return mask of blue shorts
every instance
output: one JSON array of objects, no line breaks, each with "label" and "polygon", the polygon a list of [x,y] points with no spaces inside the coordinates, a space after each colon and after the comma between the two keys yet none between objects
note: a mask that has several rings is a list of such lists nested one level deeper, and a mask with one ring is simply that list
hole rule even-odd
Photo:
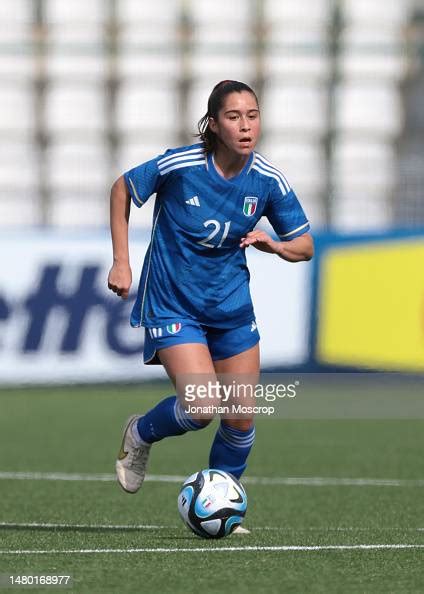
[{"label": "blue shorts", "polygon": [[247,324],[237,328],[223,329],[209,327],[191,320],[183,320],[178,322],[157,328],[145,328],[144,359],[144,364],[161,364],[156,351],[179,344],[196,343],[205,344],[209,349],[213,360],[221,360],[238,354],[251,348],[259,342],[260,338],[255,319]]}]

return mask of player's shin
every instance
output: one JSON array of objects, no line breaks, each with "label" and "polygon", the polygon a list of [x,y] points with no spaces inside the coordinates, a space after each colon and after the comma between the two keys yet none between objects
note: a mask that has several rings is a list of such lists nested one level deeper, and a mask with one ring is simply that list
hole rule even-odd
[{"label": "player's shin", "polygon": [[185,411],[181,405],[176,395],[165,398],[161,401],[152,409],[140,418],[137,423],[137,430],[142,441],[148,444],[159,441],[166,437],[181,435],[189,431],[194,431],[202,428],[208,423],[201,423],[192,419]]},{"label": "player's shin", "polygon": [[253,445],[255,437],[255,430],[254,426],[246,430],[242,430],[236,429],[221,421],[220,426],[215,436],[210,453],[209,464],[210,468],[214,468],[228,472],[239,479],[247,465],[247,459]]}]

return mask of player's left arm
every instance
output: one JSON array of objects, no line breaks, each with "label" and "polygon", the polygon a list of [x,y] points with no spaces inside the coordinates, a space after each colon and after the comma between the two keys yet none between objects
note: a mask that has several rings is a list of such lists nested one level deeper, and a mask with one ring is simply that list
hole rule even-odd
[{"label": "player's left arm", "polygon": [[270,179],[268,199],[263,215],[268,218],[278,238],[274,240],[269,234],[262,230],[253,230],[241,239],[241,247],[252,245],[262,251],[275,254],[289,262],[309,261],[313,256],[313,240],[309,232],[310,226],[307,218],[294,191],[290,186],[286,178],[280,172]]},{"label": "player's left arm", "polygon": [[312,236],[307,232],[291,240],[283,241],[276,241],[268,234],[262,230],[253,230],[241,239],[240,247],[245,248],[252,245],[258,250],[277,255],[286,261],[293,262],[308,261],[313,257],[314,249]]}]

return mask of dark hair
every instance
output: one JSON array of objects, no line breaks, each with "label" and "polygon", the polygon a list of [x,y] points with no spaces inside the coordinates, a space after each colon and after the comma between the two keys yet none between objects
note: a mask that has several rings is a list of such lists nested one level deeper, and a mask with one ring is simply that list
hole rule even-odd
[{"label": "dark hair", "polygon": [[204,149],[206,153],[210,153],[215,150],[217,143],[216,134],[209,128],[209,118],[217,119],[218,113],[222,107],[226,96],[234,92],[239,92],[247,91],[253,95],[258,103],[258,99],[253,89],[246,84],[238,81],[228,80],[224,80],[215,85],[208,99],[207,112],[198,122],[198,134],[196,134],[204,143]]}]

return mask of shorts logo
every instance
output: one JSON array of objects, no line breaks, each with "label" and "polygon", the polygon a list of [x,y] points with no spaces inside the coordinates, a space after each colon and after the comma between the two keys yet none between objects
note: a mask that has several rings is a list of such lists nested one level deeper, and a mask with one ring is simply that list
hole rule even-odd
[{"label": "shorts logo", "polygon": [[257,208],[258,198],[249,196],[250,197],[245,197],[244,200],[243,211],[244,215],[249,217],[253,215],[256,211]]},{"label": "shorts logo", "polygon": [[251,332],[255,332],[253,331],[257,330],[257,325],[255,321],[252,321],[251,326]]},{"label": "shorts logo", "polygon": [[162,328],[149,328],[148,330],[151,337],[152,338],[160,338],[162,335]]},{"label": "shorts logo", "polygon": [[173,324],[165,326],[169,334],[175,334],[179,332],[181,330],[182,324],[180,323],[175,323]]}]

